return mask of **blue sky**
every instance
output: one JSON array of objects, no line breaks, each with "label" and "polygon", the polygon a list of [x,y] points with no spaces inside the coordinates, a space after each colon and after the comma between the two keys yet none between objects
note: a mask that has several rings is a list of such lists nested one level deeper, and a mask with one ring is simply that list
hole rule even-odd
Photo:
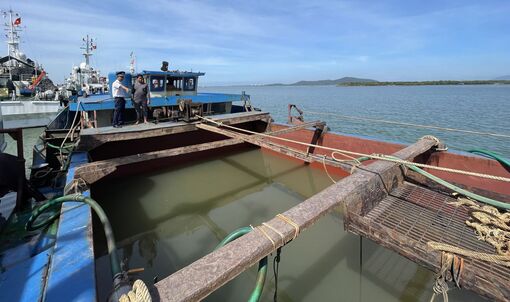
[{"label": "blue sky", "polygon": [[172,68],[207,72],[202,84],[250,84],[336,78],[350,76],[387,80],[484,79],[510,74],[510,0],[495,1],[434,1],[362,1],[297,0],[291,1],[190,1],[186,0],[58,1],[2,0],[1,9],[11,8],[21,13],[26,28],[22,47],[27,55],[41,62],[55,81],[61,82],[69,72],[72,65],[81,62],[80,47],[82,36],[89,34],[97,39],[98,47],[92,62],[104,72],[128,68],[130,51],[136,53],[138,69],[159,69],[161,60],[168,60]]}]

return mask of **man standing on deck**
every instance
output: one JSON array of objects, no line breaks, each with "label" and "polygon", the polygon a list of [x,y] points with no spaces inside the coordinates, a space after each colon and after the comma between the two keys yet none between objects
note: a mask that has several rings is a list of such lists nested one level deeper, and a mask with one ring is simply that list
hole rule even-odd
[{"label": "man standing on deck", "polygon": [[150,104],[148,86],[144,80],[143,75],[139,74],[133,88],[133,94],[132,98],[136,113],[137,117],[136,125],[137,123],[138,125],[143,116],[144,123],[148,123],[147,119],[148,111],[147,105]]},{"label": "man standing on deck", "polygon": [[122,126],[123,120],[123,114],[125,107],[125,99],[130,89],[123,85],[122,82],[124,80],[125,72],[121,71],[116,73],[117,79],[113,82],[112,87],[112,95],[115,101],[115,107],[112,124],[114,128],[118,128]]}]

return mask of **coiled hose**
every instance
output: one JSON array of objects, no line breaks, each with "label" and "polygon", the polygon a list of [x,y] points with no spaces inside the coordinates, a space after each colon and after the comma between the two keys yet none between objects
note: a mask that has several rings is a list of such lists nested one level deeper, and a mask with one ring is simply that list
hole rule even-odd
[{"label": "coiled hose", "polygon": [[102,224],[107,242],[108,253],[110,257],[112,276],[116,276],[121,273],[119,256],[118,258],[116,245],[111,225],[104,211],[96,201],[89,197],[79,194],[72,194],[59,197],[51,200],[40,206],[35,209],[24,227],[28,231],[32,231],[43,227],[51,223],[60,216],[60,211],[57,211],[48,218],[41,222],[35,223],[38,217],[43,213],[60,205],[64,202],[68,202],[72,201],[86,203],[92,208],[99,218]]},{"label": "coiled hose", "polygon": [[[267,272],[267,268],[268,258],[267,256],[259,261],[259,265],[256,285],[252,292],[248,301],[251,302],[258,302],[262,294],[266,278]],[[222,247],[228,243],[250,232],[253,229],[250,227],[243,227],[234,231],[225,237],[218,245],[215,249],[216,250]]]}]

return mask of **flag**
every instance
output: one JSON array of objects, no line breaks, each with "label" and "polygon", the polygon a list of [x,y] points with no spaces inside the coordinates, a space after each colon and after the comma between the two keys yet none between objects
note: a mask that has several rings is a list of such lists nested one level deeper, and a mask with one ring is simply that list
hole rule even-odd
[{"label": "flag", "polygon": [[17,17],[13,23],[13,25],[15,25],[16,26],[21,24],[21,18],[19,17],[18,19]]}]

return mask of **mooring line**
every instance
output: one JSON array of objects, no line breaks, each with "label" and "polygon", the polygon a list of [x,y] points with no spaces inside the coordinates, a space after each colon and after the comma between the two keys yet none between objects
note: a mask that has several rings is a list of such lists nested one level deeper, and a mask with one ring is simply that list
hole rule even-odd
[{"label": "mooring line", "polygon": [[[346,150],[327,147],[319,145],[306,143],[294,140],[252,131],[232,126],[207,118],[196,115],[201,119],[215,124],[221,127],[224,127],[258,136],[271,138],[274,139],[293,143],[309,147],[312,147],[325,150],[353,155],[392,162],[400,164],[416,166],[422,168],[427,168],[440,171],[465,175],[500,181],[506,182],[510,182],[510,178],[499,176],[456,169],[436,166],[412,162],[394,158],[388,155],[382,154],[368,154]],[[427,136],[426,139],[430,139]]]},{"label": "mooring line", "polygon": [[302,111],[313,115],[319,115],[332,116],[337,117],[343,119],[356,120],[374,122],[391,124],[412,127],[430,129],[441,130],[445,131],[466,133],[470,134],[483,135],[487,135],[491,136],[498,137],[510,138],[510,135],[498,133],[483,132],[479,131],[452,128],[429,125],[425,125],[409,123],[378,119],[362,117],[353,116],[341,115],[333,113],[324,112],[324,113],[306,110]]}]

